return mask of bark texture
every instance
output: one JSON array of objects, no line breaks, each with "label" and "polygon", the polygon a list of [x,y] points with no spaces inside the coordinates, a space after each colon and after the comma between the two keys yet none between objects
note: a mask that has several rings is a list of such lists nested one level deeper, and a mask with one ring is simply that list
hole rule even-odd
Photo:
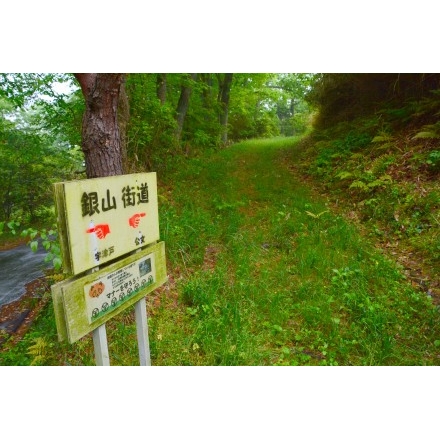
[{"label": "bark texture", "polygon": [[93,73],[76,73],[75,76],[80,84],[85,101],[85,110],[82,129],[82,149],[85,156],[87,178],[103,177],[123,174],[122,147],[121,149],[120,132],[118,122],[118,105],[121,87],[125,79],[125,74],[117,73],[113,74]]},{"label": "bark texture", "polygon": [[220,110],[219,121],[222,127],[221,142],[225,145],[227,142],[228,129],[227,131],[228,117],[229,107],[230,91],[232,83],[233,75],[232,73],[225,73],[223,79],[219,78],[219,93],[218,98],[220,105]]},{"label": "bark texture", "polygon": [[176,117],[177,125],[176,134],[175,132],[176,140],[179,142],[181,138],[185,117],[188,110],[189,106],[190,97],[192,92],[192,81],[197,81],[197,73],[193,73],[188,75],[187,81],[183,84],[181,88],[181,92],[176,111],[177,115]]},{"label": "bark texture", "polygon": [[157,96],[160,101],[161,105],[164,105],[166,101],[167,82],[166,81],[166,73],[158,73],[157,76],[156,84],[156,88]]},{"label": "bark texture", "polygon": [[127,152],[128,140],[127,129],[130,117],[130,107],[125,85],[125,77],[121,84],[118,105],[118,125],[120,133],[120,138],[121,154],[124,173],[128,173],[128,165]]}]

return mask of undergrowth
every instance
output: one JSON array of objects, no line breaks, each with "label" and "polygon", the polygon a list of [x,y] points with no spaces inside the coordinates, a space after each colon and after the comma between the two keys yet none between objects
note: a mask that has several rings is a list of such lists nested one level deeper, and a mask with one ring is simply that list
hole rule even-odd
[{"label": "undergrowth", "polygon": [[[300,154],[309,151],[293,137],[259,141],[247,141],[217,152],[186,159],[178,158],[168,166],[166,174],[159,174],[159,211],[161,238],[166,244],[169,283],[147,298],[150,347],[153,365],[322,365],[438,365],[440,361],[440,316],[430,297],[414,288],[398,265],[387,257],[323,197],[318,196],[291,171],[299,167]],[[354,132],[336,143],[327,139],[333,153],[324,153],[317,146],[314,154],[302,159],[301,166],[306,167],[328,185],[330,191],[350,192],[353,204],[360,204],[378,216],[379,203],[366,201],[391,194],[396,180],[392,167],[402,159],[390,149],[375,153],[375,162],[352,157],[372,144],[375,134],[370,132],[359,137]],[[94,365],[93,346],[90,334],[72,345],[58,342],[51,303],[49,304],[22,341],[1,351],[0,362],[7,365]],[[134,310],[126,310],[107,323],[111,365],[137,365],[138,359]],[[421,209],[418,224],[422,225],[429,214]],[[368,189],[349,187],[356,181],[363,182]],[[408,200],[406,210],[412,212],[417,201]],[[437,203],[434,193],[430,203]],[[379,147],[377,138],[373,145]]]},{"label": "undergrowth", "polygon": [[[384,110],[376,115],[354,121],[348,127],[345,123],[326,131],[317,132],[304,143],[300,171],[312,177],[315,183],[322,188],[335,204],[342,206],[356,220],[367,226],[369,231],[386,246],[406,249],[408,253],[416,253],[434,279],[440,277],[440,188],[438,184],[440,173],[440,134],[437,122],[432,123],[432,118],[440,118],[439,102],[425,99],[419,106],[409,103],[405,111]],[[434,104],[438,111],[432,116],[429,112]],[[399,117],[405,119],[406,125],[398,124]],[[422,117],[422,121],[430,120],[430,124],[417,123]]]}]

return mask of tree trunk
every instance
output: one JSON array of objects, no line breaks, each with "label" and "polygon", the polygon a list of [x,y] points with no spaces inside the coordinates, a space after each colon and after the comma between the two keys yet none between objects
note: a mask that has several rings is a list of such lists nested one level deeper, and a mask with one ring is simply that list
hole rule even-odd
[{"label": "tree trunk", "polygon": [[220,110],[219,121],[222,127],[221,137],[221,141],[225,146],[227,142],[227,131],[228,117],[229,105],[230,91],[232,83],[233,73],[225,73],[222,81],[219,74],[219,93],[218,98],[220,105]]},{"label": "tree trunk", "polygon": [[192,85],[190,80],[195,81],[197,80],[197,73],[193,73],[188,75],[188,76],[181,88],[181,94],[178,103],[176,111],[177,115],[176,118],[177,124],[177,128],[175,134],[175,136],[178,143],[180,141],[183,128],[183,125],[187,111],[189,107],[189,101],[192,91]]},{"label": "tree trunk", "polygon": [[163,105],[164,105],[166,101],[166,97],[167,85],[166,78],[167,74],[165,73],[158,73],[157,75],[156,86],[157,96],[162,106]]},{"label": "tree trunk", "polygon": [[75,76],[80,84],[85,101],[85,112],[83,117],[82,136],[82,149],[85,155],[86,173],[88,178],[102,177],[123,174],[122,154],[117,112],[121,86],[125,79],[125,74],[76,73]]},{"label": "tree trunk", "polygon": [[121,156],[124,174],[128,172],[127,153],[127,146],[128,142],[127,135],[127,128],[130,116],[130,107],[125,85],[125,76],[121,84],[117,110],[118,112],[118,123],[120,134],[121,152]]},{"label": "tree trunk", "polygon": [[[200,79],[203,84],[201,98],[202,96],[202,104],[205,109],[209,109],[212,105],[211,99],[212,85],[212,78],[210,73],[201,73],[200,75]],[[206,112],[205,115],[206,117]]]}]

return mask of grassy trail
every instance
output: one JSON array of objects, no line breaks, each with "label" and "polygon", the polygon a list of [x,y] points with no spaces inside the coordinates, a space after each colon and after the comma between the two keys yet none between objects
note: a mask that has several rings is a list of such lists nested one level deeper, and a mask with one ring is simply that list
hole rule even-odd
[{"label": "grassy trail", "polygon": [[[164,178],[159,172],[159,196],[161,237],[166,244],[170,282],[147,298],[152,365],[440,365],[440,313],[425,295],[414,290],[396,265],[388,260],[359,234],[356,228],[326,206],[325,201],[312,193],[289,169],[296,156],[295,139],[244,142],[222,151],[174,163]],[[41,347],[39,362],[46,365],[94,365],[93,343],[90,335],[71,345],[57,342],[53,310],[49,306],[23,340],[3,354],[3,365],[27,365],[36,360],[29,354],[37,344]],[[138,355],[133,311],[128,309],[106,324],[112,365],[138,365]]]},{"label": "grassy trail", "polygon": [[211,156],[191,160],[185,168],[175,172],[169,195],[162,198],[160,215],[164,239],[168,249],[171,280],[168,290],[157,297],[150,327],[153,363],[161,365],[419,365],[440,363],[440,340],[439,313],[426,297],[412,289],[396,266],[365,241],[354,227],[328,209],[324,201],[316,198],[289,170],[287,159],[295,156],[291,140],[248,141]]}]

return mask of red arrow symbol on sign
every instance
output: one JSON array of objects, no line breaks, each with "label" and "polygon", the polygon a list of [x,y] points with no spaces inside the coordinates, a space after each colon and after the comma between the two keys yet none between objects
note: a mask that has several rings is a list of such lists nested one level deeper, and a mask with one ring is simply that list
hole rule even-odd
[{"label": "red arrow symbol on sign", "polygon": [[87,229],[86,232],[89,233],[96,233],[96,235],[99,239],[103,239],[107,236],[106,235],[110,233],[110,229],[108,224],[99,224],[92,228]]},{"label": "red arrow symbol on sign", "polygon": [[140,218],[146,216],[146,213],[138,213],[129,218],[129,225],[134,228],[137,228],[140,222]]}]

